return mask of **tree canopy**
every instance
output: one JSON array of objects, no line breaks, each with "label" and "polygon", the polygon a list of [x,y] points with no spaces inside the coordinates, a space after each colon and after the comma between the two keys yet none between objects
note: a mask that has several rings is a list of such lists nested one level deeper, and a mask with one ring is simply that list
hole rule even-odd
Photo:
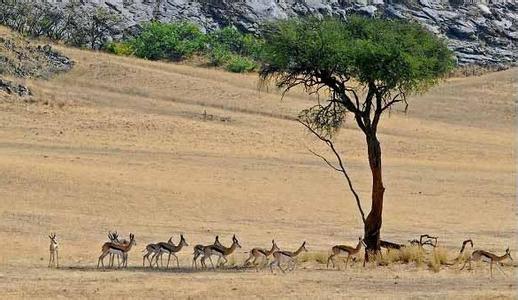
[{"label": "tree canopy", "polygon": [[[330,18],[323,19],[311,18],[292,19],[274,22],[266,26],[264,36],[265,40],[260,75],[263,79],[274,79],[279,87],[289,89],[297,85],[302,85],[310,91],[315,91],[325,87],[333,93],[332,100],[340,102],[343,107],[338,107],[355,113],[365,109],[370,109],[359,102],[349,82],[357,84],[368,89],[370,97],[381,96],[385,105],[381,109],[388,105],[404,100],[407,94],[424,91],[452,69],[454,62],[452,53],[441,39],[428,31],[418,24],[395,20],[375,19],[352,16],[345,20]],[[334,119],[333,127],[340,126],[340,121]]]}]

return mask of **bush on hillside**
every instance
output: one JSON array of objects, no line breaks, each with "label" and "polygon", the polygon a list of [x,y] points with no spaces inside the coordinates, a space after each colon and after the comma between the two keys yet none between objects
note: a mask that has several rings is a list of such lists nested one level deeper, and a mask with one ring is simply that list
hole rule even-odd
[{"label": "bush on hillside", "polygon": [[255,61],[250,58],[242,56],[236,55],[232,55],[228,63],[225,68],[228,71],[236,73],[250,72],[256,69],[257,65]]},{"label": "bush on hillside", "polygon": [[131,44],[127,42],[111,42],[106,45],[105,50],[110,53],[121,56],[128,56],[133,55],[134,51],[134,50]]},{"label": "bush on hillside", "polygon": [[154,60],[164,59],[176,61],[187,58],[204,49],[205,43],[205,36],[197,25],[187,22],[183,22],[167,24],[156,22],[152,22],[146,24],[140,34],[129,42],[134,50],[134,54],[139,57]]}]

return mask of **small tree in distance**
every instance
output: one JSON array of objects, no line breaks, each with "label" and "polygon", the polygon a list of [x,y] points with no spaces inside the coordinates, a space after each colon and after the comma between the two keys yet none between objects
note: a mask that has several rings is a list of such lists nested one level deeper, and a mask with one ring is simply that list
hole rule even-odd
[{"label": "small tree in distance", "polygon": [[[366,18],[352,16],[345,20],[327,18],[322,20],[314,18],[296,19],[277,21],[266,26],[264,33],[265,40],[260,73],[261,79],[266,82],[272,81],[285,92],[300,85],[310,94],[325,90],[329,98],[300,113],[299,120],[307,129],[328,145],[336,156],[339,165],[334,165],[324,157],[314,153],[323,159],[331,167],[344,175],[355,197],[364,225],[364,241],[366,245],[366,261],[370,254],[380,251],[380,233],[382,225],[383,202],[385,189],[382,178],[382,152],[377,132],[381,116],[395,104],[402,102],[406,105],[407,95],[423,92],[435,84],[453,68],[454,64],[452,53],[441,40],[417,24],[400,21]],[[332,142],[333,134],[342,126],[346,114],[352,114],[357,125],[365,135],[369,165],[372,176],[371,210],[365,218],[360,200],[353,187],[342,160]]]}]

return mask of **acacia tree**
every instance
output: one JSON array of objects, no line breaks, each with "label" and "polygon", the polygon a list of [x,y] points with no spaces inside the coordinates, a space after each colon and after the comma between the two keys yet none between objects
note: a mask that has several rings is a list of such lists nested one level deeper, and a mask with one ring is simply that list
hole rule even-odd
[{"label": "acacia tree", "polygon": [[[303,111],[299,117],[299,121],[321,140],[327,144],[337,157],[338,167],[320,155],[332,168],[344,174],[355,197],[364,223],[364,241],[366,245],[366,261],[370,253],[380,251],[380,232],[382,225],[383,202],[385,189],[382,178],[382,151],[377,131],[382,115],[397,103],[402,102],[406,105],[407,96],[425,91],[436,83],[454,67],[453,55],[442,40],[425,30],[419,24],[393,20],[371,19],[352,16],[345,20],[330,18],[320,20],[315,18],[294,19],[279,21],[267,25],[264,31],[265,42],[262,57],[260,76],[266,83],[272,81],[285,92],[300,85],[309,93],[319,93],[323,90],[329,98]],[[332,142],[333,136],[345,121],[346,114],[352,114],[355,122],[365,137],[369,164],[372,176],[371,210],[365,218],[358,195],[355,192],[342,160]]]}]

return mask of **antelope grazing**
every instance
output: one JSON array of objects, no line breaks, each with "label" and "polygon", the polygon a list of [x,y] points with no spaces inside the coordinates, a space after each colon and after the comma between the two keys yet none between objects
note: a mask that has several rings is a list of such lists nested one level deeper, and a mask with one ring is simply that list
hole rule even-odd
[{"label": "antelope grazing", "polygon": [[102,249],[102,253],[99,258],[97,268],[99,268],[99,263],[101,263],[103,268],[104,268],[104,258],[109,254],[119,255],[119,256],[123,257],[123,267],[127,267],[127,254],[131,249],[133,245],[136,245],[136,242],[132,233],[130,233],[130,240],[128,244],[120,244],[111,242],[107,242],[103,244]]},{"label": "antelope grazing", "polygon": [[500,256],[498,256],[494,254],[487,251],[481,250],[475,250],[471,255],[469,259],[465,262],[463,266],[460,270],[463,270],[469,262],[469,266],[468,270],[472,269],[471,265],[471,261],[478,261],[480,260],[488,262],[489,260],[490,264],[490,269],[491,279],[492,277],[492,267],[494,262],[497,262],[497,266],[502,273],[507,276],[503,270],[501,268],[498,263],[499,262],[504,260],[508,258],[512,261],[513,260],[510,254],[510,252],[509,248],[507,248],[504,255]]},{"label": "antelope grazing", "polygon": [[172,237],[167,241],[169,242],[161,242],[157,244],[159,248],[159,252],[155,255],[156,257],[156,262],[158,267],[158,257],[160,257],[161,264],[163,267],[162,256],[164,253],[168,253],[168,259],[166,269],[167,267],[168,269],[171,256],[174,256],[176,260],[177,264],[177,268],[179,268],[179,263],[178,258],[175,253],[179,252],[184,246],[188,246],[188,245],[183,235],[180,235],[180,241],[178,245],[175,245],[172,241]]},{"label": "antelope grazing", "polygon": [[250,262],[256,267],[256,271],[258,271],[258,264],[256,264],[256,260],[260,259],[264,262],[268,263],[268,257],[274,253],[276,251],[280,250],[276,244],[274,240],[272,240],[272,248],[269,250],[262,248],[254,248],[250,251],[250,255],[248,259],[244,262],[244,266],[247,266]]},{"label": "antelope grazing", "polygon": [[[305,248],[306,242],[304,241],[302,245],[294,252],[286,251],[275,251],[273,254],[273,260],[270,264],[270,269],[273,274],[273,265],[277,265],[278,268],[285,274],[285,270],[282,269],[281,264],[286,262],[287,264],[286,270],[292,270],[294,269],[295,265],[295,259],[302,251],[307,252],[307,249]],[[290,268],[290,264],[292,265],[291,269]]]},{"label": "antelope grazing", "polygon": [[232,238],[233,243],[232,243],[231,247],[227,247],[215,245],[211,245],[204,247],[203,252],[203,256],[201,260],[202,267],[206,268],[205,259],[209,257],[213,270],[215,270],[215,267],[211,258],[212,254],[218,256],[218,265],[220,258],[224,259],[223,265],[229,261],[225,258],[233,253],[236,248],[241,248],[241,246],[238,241],[238,240],[234,234]]},{"label": "antelope grazing", "polygon": [[59,267],[59,262],[58,251],[59,245],[57,241],[56,235],[57,234],[53,233],[49,235],[50,241],[49,252],[50,254],[49,258],[49,262],[48,267],[51,267],[55,262],[56,267]]},{"label": "antelope grazing", "polygon": [[[347,268],[348,262],[351,256],[356,256],[354,255],[358,254],[361,249],[363,242],[362,238],[360,236],[357,246],[354,248],[350,246],[344,245],[337,245],[332,247],[332,253],[329,257],[327,261],[327,269],[329,266],[329,262],[331,261],[333,265],[333,268],[335,268],[335,260],[334,260],[336,256],[345,255],[346,253],[347,257],[345,265],[345,268]],[[338,265],[338,269],[340,269],[339,267]]]},{"label": "antelope grazing", "polygon": [[[192,266],[194,266],[196,270],[197,268],[197,260],[204,252],[204,250],[206,246],[199,244],[196,245],[194,247],[193,257]],[[225,247],[219,242],[219,236],[216,236],[213,245],[221,247]]]},{"label": "antelope grazing", "polygon": [[[158,244],[151,243],[151,244],[146,245],[146,248],[141,252],[146,252],[143,257],[143,268],[145,265],[145,260],[147,259],[149,263],[149,266],[152,267],[152,262],[159,253],[160,252],[160,248]],[[156,262],[158,268],[158,259],[156,259]],[[150,260],[149,257],[151,255],[152,253],[152,256]]]}]

